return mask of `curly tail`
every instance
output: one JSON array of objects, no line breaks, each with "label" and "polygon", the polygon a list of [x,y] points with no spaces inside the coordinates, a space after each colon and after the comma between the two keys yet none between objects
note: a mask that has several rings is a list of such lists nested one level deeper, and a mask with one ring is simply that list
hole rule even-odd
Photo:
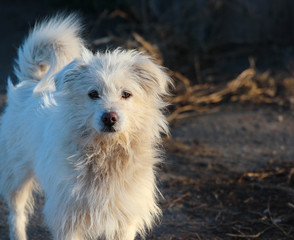
[{"label": "curly tail", "polygon": [[74,13],[67,16],[63,14],[59,14],[54,17],[45,20],[35,25],[22,45],[18,50],[18,56],[15,62],[14,70],[19,82],[30,80],[39,81],[45,77],[47,79],[57,72],[74,59],[80,56],[83,48],[83,40],[80,38],[81,26],[79,19]]}]

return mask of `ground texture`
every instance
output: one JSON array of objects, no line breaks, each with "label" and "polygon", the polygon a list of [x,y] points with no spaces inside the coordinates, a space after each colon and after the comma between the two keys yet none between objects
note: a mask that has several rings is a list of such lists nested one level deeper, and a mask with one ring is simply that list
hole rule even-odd
[{"label": "ground texture", "polygon": [[[164,197],[160,203],[163,213],[161,223],[145,238],[150,239],[246,239],[294,239],[294,123],[294,113],[290,110],[274,106],[256,105],[243,105],[228,103],[210,109],[204,114],[196,115],[192,117],[174,121],[171,126],[171,137],[164,142],[167,152],[166,161],[159,166],[159,187]],[[43,6],[32,1],[25,4],[17,1],[14,5],[4,1],[0,3],[0,29],[2,33],[0,41],[0,90],[1,96],[0,101],[2,108],[5,103],[5,89],[7,77],[10,73],[17,47],[26,33],[28,26],[27,22],[32,23],[36,17],[51,11]],[[35,214],[32,218],[28,230],[28,239],[37,240],[50,239],[50,235],[42,222],[42,209],[43,197],[37,195]],[[7,206],[4,202],[0,202],[0,240],[8,239],[8,228],[7,221],[8,211]]]}]

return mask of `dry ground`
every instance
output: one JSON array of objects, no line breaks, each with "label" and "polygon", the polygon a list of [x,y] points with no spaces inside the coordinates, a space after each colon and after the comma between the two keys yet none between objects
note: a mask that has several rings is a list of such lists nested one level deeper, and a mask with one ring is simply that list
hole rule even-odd
[{"label": "dry ground", "polygon": [[249,107],[233,105],[220,107],[217,112],[176,123],[172,130],[173,137],[168,144],[169,158],[162,168],[161,180],[163,193],[166,198],[162,205],[164,213],[163,223],[156,233],[156,239],[293,239],[294,235],[294,187],[294,170],[293,159],[294,155],[293,146],[294,142],[293,113],[265,107]]},{"label": "dry ground", "polygon": [[[208,107],[204,113],[172,122],[171,129],[171,138],[166,140],[165,145],[167,152],[166,160],[159,168],[159,187],[164,197],[160,204],[163,210],[162,222],[146,238],[163,240],[182,239],[267,239],[271,240],[286,239],[294,239],[294,124],[294,115],[291,109],[274,106],[226,103],[213,108]],[[2,34],[0,40],[0,105],[4,106],[6,78],[10,72],[16,48],[26,33],[28,26],[28,21],[31,25],[36,17],[52,11],[42,4],[32,1],[25,2],[15,0],[13,5],[8,1],[3,0],[0,4],[0,30]],[[36,240],[50,239],[50,235],[42,223],[42,196],[37,196],[36,209],[28,230],[29,239]],[[0,240],[8,239],[7,206],[0,201]],[[221,89],[216,96],[224,93],[227,98],[227,90]],[[185,104],[182,100],[179,104]]]},{"label": "dry ground", "polygon": [[[273,239],[294,239],[294,167],[293,163],[294,153],[294,116],[292,112],[264,106],[260,107],[233,105],[225,105],[212,112],[176,122],[172,125],[172,138],[166,142],[167,152],[166,162],[161,165],[159,175],[160,188],[164,197],[161,202],[163,213],[162,221],[146,239]],[[42,198],[38,197],[37,207],[29,229],[29,239],[49,239],[49,235],[46,229],[42,224],[41,208]],[[7,210],[6,205],[2,203],[0,210],[0,239],[8,239]]]}]

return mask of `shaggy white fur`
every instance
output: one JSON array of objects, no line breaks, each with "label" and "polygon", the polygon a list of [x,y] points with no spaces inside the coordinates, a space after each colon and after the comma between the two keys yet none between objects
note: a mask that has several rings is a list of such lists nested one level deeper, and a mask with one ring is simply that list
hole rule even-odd
[{"label": "shaggy white fur", "polygon": [[10,206],[10,239],[25,240],[28,215],[33,211],[32,192],[39,184],[45,193],[44,217],[55,240],[107,239],[128,240],[134,239],[137,234],[144,235],[146,229],[150,229],[154,221],[162,213],[156,203],[158,192],[155,179],[155,166],[161,159],[160,141],[162,133],[167,134],[168,128],[163,112],[166,105],[162,98],[167,93],[171,81],[163,68],[155,64],[150,58],[136,51],[117,50],[94,54],[86,49],[80,35],[81,28],[79,21],[75,15],[64,16],[58,15],[35,26],[19,49],[15,69],[15,73],[19,82],[14,86],[9,80],[8,87],[8,104],[1,121],[0,138],[0,193]]}]

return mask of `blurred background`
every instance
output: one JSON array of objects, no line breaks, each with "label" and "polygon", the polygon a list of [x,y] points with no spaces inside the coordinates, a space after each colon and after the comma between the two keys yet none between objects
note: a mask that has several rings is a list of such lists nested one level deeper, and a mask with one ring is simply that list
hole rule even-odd
[{"label": "blurred background", "polygon": [[[294,124],[293,106],[294,102],[294,0],[137,0],[4,0],[0,0],[0,103],[3,110],[6,100],[5,92],[7,77],[12,75],[13,63],[17,49],[35,22],[60,11],[70,12],[75,11],[79,13],[85,28],[83,35],[88,43],[88,47],[94,51],[103,51],[120,47],[131,49],[138,49],[154,57],[157,63],[166,67],[176,85],[172,96],[167,99],[171,103],[168,117],[171,127],[171,136],[165,139],[167,154],[166,161],[160,165],[159,184],[164,197],[160,204],[164,212],[162,222],[145,238],[155,239],[294,239]],[[29,228],[29,239],[49,239],[49,235],[42,222],[41,213],[42,197],[38,195],[36,213]],[[7,209],[5,204],[1,204],[0,213],[0,239],[8,239],[7,219]]]}]

